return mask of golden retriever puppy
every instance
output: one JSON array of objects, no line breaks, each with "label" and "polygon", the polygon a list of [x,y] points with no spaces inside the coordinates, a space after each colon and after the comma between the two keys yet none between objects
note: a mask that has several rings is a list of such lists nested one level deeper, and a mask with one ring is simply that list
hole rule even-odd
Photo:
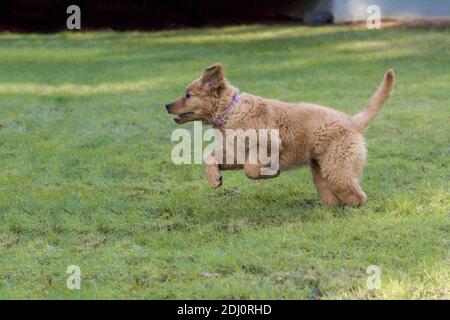
[{"label": "golden retriever puppy", "polygon": [[167,112],[178,115],[174,120],[179,124],[197,120],[212,125],[226,137],[225,131],[229,129],[239,130],[256,129],[277,129],[279,134],[279,171],[262,175],[260,170],[267,164],[252,163],[246,160],[242,163],[224,161],[226,154],[226,147],[222,149],[220,159],[216,157],[217,150],[213,150],[208,156],[205,167],[205,174],[212,187],[219,187],[223,181],[220,170],[243,169],[246,176],[255,179],[276,177],[282,171],[308,165],[310,166],[313,181],[322,201],[329,206],[337,206],[342,205],[356,207],[366,203],[367,198],[358,181],[366,158],[366,149],[363,134],[365,130],[374,119],[390,95],[394,84],[394,74],[391,69],[386,72],[383,80],[366,107],[354,116],[349,116],[339,111],[326,107],[309,103],[289,103],[264,98],[247,93],[240,93],[238,89],[230,84],[224,76],[222,64],[214,64],[204,70],[202,76],[189,84],[181,98],[166,105]]}]

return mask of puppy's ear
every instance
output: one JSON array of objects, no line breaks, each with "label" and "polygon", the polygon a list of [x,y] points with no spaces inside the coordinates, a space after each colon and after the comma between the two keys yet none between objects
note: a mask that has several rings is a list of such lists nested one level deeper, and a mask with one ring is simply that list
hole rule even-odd
[{"label": "puppy's ear", "polygon": [[215,64],[205,69],[202,76],[202,81],[203,85],[207,86],[208,89],[215,89],[217,90],[223,88],[225,82],[224,81],[224,75],[223,66],[220,64]]}]

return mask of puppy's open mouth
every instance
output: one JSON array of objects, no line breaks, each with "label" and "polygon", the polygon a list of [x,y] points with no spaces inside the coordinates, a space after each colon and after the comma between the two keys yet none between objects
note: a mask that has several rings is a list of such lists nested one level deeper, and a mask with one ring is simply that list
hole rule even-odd
[{"label": "puppy's open mouth", "polygon": [[184,123],[186,119],[187,120],[188,120],[189,116],[193,114],[193,112],[187,112],[180,114],[176,117],[174,119],[175,122],[181,124],[179,123]]}]

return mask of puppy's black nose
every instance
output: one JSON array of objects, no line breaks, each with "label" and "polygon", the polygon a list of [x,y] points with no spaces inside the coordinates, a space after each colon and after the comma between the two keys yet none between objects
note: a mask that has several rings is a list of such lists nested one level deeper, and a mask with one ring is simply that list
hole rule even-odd
[{"label": "puppy's black nose", "polygon": [[168,110],[170,109],[172,105],[170,103],[165,105],[167,111]]}]

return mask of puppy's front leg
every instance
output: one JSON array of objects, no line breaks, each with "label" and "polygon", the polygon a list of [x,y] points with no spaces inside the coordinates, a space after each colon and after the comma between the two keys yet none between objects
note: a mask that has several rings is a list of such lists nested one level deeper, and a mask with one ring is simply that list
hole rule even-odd
[{"label": "puppy's front leg", "polygon": [[219,164],[215,156],[214,151],[215,150],[211,150],[208,154],[205,159],[205,174],[208,181],[213,188],[217,188],[221,186],[222,182],[222,178],[219,167]]},{"label": "puppy's front leg", "polygon": [[[208,154],[205,159],[205,174],[208,181],[213,188],[217,188],[217,187],[221,186],[222,182],[221,170],[236,170],[243,169],[244,165],[240,164],[236,164],[233,162],[229,164],[225,163],[219,163],[215,154],[215,150],[213,148]],[[225,148],[222,152],[223,159],[226,159]],[[225,161],[220,161],[223,162]]]}]

